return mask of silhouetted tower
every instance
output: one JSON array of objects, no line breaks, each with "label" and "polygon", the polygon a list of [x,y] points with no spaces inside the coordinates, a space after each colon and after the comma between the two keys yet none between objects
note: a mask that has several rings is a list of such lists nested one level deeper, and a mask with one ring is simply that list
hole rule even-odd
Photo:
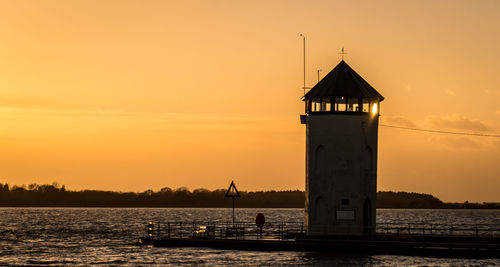
[{"label": "silhouetted tower", "polygon": [[343,60],[302,98],[306,105],[306,115],[301,115],[301,123],[306,125],[306,223],[309,235],[336,235],[343,234],[358,235],[375,232],[375,208],[377,184],[377,156],[378,126],[380,103],[384,98]]}]

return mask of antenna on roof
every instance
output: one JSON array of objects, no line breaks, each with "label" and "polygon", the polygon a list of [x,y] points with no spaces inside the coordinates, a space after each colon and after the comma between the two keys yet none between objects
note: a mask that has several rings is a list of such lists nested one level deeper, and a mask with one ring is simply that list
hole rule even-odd
[{"label": "antenna on roof", "polygon": [[323,69],[319,69],[317,70],[318,82],[320,81],[320,73],[322,70]]},{"label": "antenna on roof", "polygon": [[305,35],[301,34],[300,35],[303,39],[303,80],[303,85],[302,89],[304,90],[304,96],[306,93],[306,89],[311,89],[308,87],[306,87],[306,57],[305,40]]},{"label": "antenna on roof", "polygon": [[340,53],[337,53],[342,55],[342,62],[344,59],[344,54],[348,54],[344,52],[344,46],[343,46]]}]

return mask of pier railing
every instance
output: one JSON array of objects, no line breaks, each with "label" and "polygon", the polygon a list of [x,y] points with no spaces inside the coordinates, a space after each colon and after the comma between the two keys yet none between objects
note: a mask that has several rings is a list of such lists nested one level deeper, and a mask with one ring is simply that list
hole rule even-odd
[{"label": "pier railing", "polygon": [[[149,223],[146,231],[146,235],[154,239],[168,239],[173,238],[180,239],[189,238],[212,239],[242,239],[249,240],[253,239],[272,240],[287,240],[294,239],[306,236],[307,230],[303,222],[281,222],[277,223],[267,222],[262,227],[258,227],[254,222],[239,222],[235,223],[227,222],[186,222],[177,221],[173,222],[163,222]],[[500,237],[500,226],[496,224],[446,224],[420,223],[377,223],[376,230],[376,234],[381,235],[422,236],[439,236],[456,237],[460,236],[477,237]],[[346,232],[344,235],[348,236],[354,234]],[[374,234],[366,234],[371,236]]]},{"label": "pier railing", "polygon": [[230,238],[235,239],[278,239],[280,240],[298,238],[296,237],[304,236],[306,232],[303,223],[292,222],[266,223],[261,229],[254,222],[240,222],[236,223],[222,222],[167,222],[163,223],[148,223],[147,235],[153,238],[163,239],[176,238],[181,239],[185,238],[226,239]]},{"label": "pier railing", "polygon": [[420,223],[397,223],[377,223],[376,232],[382,234],[393,234],[400,235],[404,234],[408,235],[435,236],[465,236],[488,237],[500,237],[500,226],[497,224],[462,224],[458,223],[452,224],[438,224],[422,222]]}]

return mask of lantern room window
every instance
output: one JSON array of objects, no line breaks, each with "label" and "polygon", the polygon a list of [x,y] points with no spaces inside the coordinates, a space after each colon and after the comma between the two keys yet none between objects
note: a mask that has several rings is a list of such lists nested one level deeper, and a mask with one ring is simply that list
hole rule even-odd
[{"label": "lantern room window", "polygon": [[347,109],[347,111],[352,112],[358,112],[359,110],[359,103],[358,98],[348,98]]},{"label": "lantern room window", "polygon": [[335,98],[335,111],[346,111],[346,99],[343,97],[339,97]]},{"label": "lantern room window", "polygon": [[318,99],[313,99],[311,102],[311,111],[314,112],[320,112],[321,110],[321,99],[317,98]]},{"label": "lantern room window", "polygon": [[362,102],[362,112],[366,112],[366,113],[370,112],[370,105],[369,100],[365,99],[363,99]]},{"label": "lantern room window", "polygon": [[331,103],[330,98],[324,98],[323,100],[322,98],[321,111],[323,111],[327,112],[331,111]]},{"label": "lantern room window", "polygon": [[377,115],[379,112],[378,103],[372,103],[371,107],[371,111],[372,115]]}]

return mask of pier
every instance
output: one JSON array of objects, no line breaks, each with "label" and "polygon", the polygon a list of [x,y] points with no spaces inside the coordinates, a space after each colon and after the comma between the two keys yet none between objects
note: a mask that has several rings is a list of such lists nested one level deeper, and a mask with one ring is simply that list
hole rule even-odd
[{"label": "pier", "polygon": [[372,234],[356,235],[348,233],[342,235],[320,236],[308,236],[303,222],[292,222],[266,223],[261,230],[252,222],[239,222],[234,224],[230,222],[175,222],[155,223],[149,222],[144,236],[137,241],[140,246],[169,247],[208,247],[220,249],[229,249],[267,251],[302,251],[362,254],[417,255],[449,257],[492,258],[500,258],[500,226],[493,224],[442,224],[420,223],[377,223],[376,232]]}]

